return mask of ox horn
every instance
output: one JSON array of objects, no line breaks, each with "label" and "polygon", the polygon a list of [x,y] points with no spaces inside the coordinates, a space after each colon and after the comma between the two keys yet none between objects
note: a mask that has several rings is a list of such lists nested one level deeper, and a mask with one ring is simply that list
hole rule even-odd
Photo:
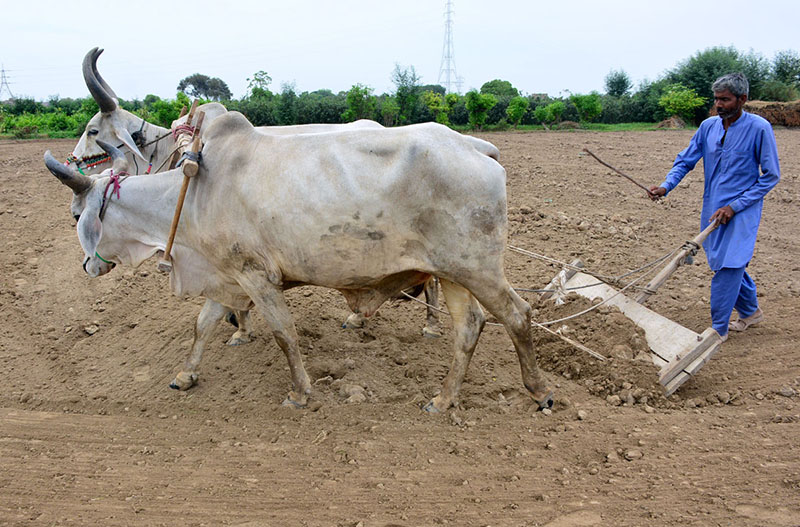
[{"label": "ox horn", "polygon": [[127,171],[128,167],[128,162],[121,150],[106,142],[98,139],[96,142],[101,148],[111,156],[113,163],[112,169],[118,173]]},{"label": "ox horn", "polygon": [[92,68],[94,75],[101,85],[110,96],[115,99],[119,99],[114,91],[105,81],[100,74],[97,68],[96,62],[100,55],[105,50],[94,48],[97,50],[94,55],[92,64]]},{"label": "ox horn", "polygon": [[95,47],[86,54],[83,61],[82,69],[85,82],[92,96],[99,105],[101,112],[106,113],[111,112],[118,108],[116,100],[111,93],[107,92],[104,86],[104,82],[101,82],[95,74],[96,68],[96,62],[98,57],[102,51]]},{"label": "ox horn", "polygon": [[77,173],[54,158],[48,149],[44,155],[45,164],[50,171],[54,175],[65,185],[72,189],[75,194],[80,194],[92,186],[92,180],[87,176]]}]

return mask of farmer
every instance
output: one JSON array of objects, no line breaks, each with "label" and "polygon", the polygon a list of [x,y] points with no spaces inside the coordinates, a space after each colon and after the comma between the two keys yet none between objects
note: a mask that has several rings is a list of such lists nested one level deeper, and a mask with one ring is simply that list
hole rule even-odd
[{"label": "farmer", "polygon": [[[751,260],[761,217],[764,196],[778,183],[780,176],[779,162],[774,134],[768,121],[760,117],[743,111],[743,107],[748,98],[749,82],[740,72],[722,76],[713,83],[714,103],[718,116],[711,117],[702,122],[687,148],[679,153],[664,182],[650,188],[653,199],[667,195],[703,157],[705,178],[700,230],[711,222],[719,223],[719,227],[709,234],[703,245],[710,268],[714,271],[710,298],[712,326],[725,342],[730,331],[744,331],[750,326],[764,320],[764,315],[758,304],[755,284],[745,269]],[[734,307],[738,313],[738,319],[730,321]]]}]

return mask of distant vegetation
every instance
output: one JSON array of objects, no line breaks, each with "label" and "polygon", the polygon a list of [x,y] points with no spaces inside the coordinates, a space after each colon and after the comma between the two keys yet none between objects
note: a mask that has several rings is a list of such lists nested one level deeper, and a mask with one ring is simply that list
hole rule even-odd
[{"label": "distant vegetation", "polygon": [[[624,123],[655,123],[677,114],[690,123],[699,124],[707,115],[713,101],[710,85],[720,75],[736,71],[745,72],[751,84],[750,100],[790,101],[800,98],[800,54],[793,50],[780,51],[770,60],[752,51],[744,53],[732,47],[715,47],[701,51],[679,63],[656,80],[643,82],[636,88],[624,70],[611,70],[605,78],[605,93],[576,94],[554,97],[547,94],[525,94],[507,80],[493,79],[464,95],[448,94],[440,85],[423,85],[413,66],[396,65],[390,76],[395,88],[391,93],[374,94],[371,87],[356,82],[350,90],[334,93],[327,89],[298,93],[293,84],[283,84],[278,92],[271,91],[272,79],[265,70],[257,71],[248,81],[248,93],[240,99],[232,99],[226,82],[197,72],[181,80],[176,98],[166,100],[150,94],[142,100],[120,101],[122,107],[150,121],[166,127],[178,116],[182,106],[190,104],[189,96],[221,101],[228,109],[240,111],[256,126],[349,122],[358,119],[371,119],[389,126],[435,121],[460,129],[502,130],[513,126],[525,129],[553,126],[562,121],[574,121],[587,128]],[[0,134],[20,138],[41,136],[58,137],[78,137],[98,108],[93,99],[61,99],[54,97],[44,103],[24,97],[0,104]]]}]

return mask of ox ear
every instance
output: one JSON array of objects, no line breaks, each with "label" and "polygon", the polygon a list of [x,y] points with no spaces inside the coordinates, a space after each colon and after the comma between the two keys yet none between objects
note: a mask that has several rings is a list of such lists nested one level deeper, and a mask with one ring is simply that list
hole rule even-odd
[{"label": "ox ear", "polygon": [[136,145],[134,140],[128,130],[123,128],[115,129],[115,134],[120,141],[136,156],[146,163],[147,161]]},{"label": "ox ear", "polygon": [[102,235],[102,223],[99,217],[99,209],[92,208],[85,209],[81,215],[77,224],[78,237],[82,248],[87,256],[94,256],[97,250],[98,245]]},{"label": "ox ear", "polygon": [[100,139],[96,139],[96,143],[107,153],[111,156],[113,163],[112,167],[117,173],[126,172],[128,169],[128,162],[124,154],[119,149],[108,143]]}]

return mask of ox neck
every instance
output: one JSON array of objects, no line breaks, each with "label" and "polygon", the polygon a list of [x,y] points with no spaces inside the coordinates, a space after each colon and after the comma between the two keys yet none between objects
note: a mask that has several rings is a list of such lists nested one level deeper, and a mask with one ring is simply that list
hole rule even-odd
[{"label": "ox neck", "polygon": [[183,175],[179,168],[154,175],[122,178],[125,185],[115,184],[114,178],[109,177],[97,181],[98,192],[103,212],[103,227],[116,231],[115,236],[134,239],[135,241],[163,249],[166,243],[181,185]]}]

